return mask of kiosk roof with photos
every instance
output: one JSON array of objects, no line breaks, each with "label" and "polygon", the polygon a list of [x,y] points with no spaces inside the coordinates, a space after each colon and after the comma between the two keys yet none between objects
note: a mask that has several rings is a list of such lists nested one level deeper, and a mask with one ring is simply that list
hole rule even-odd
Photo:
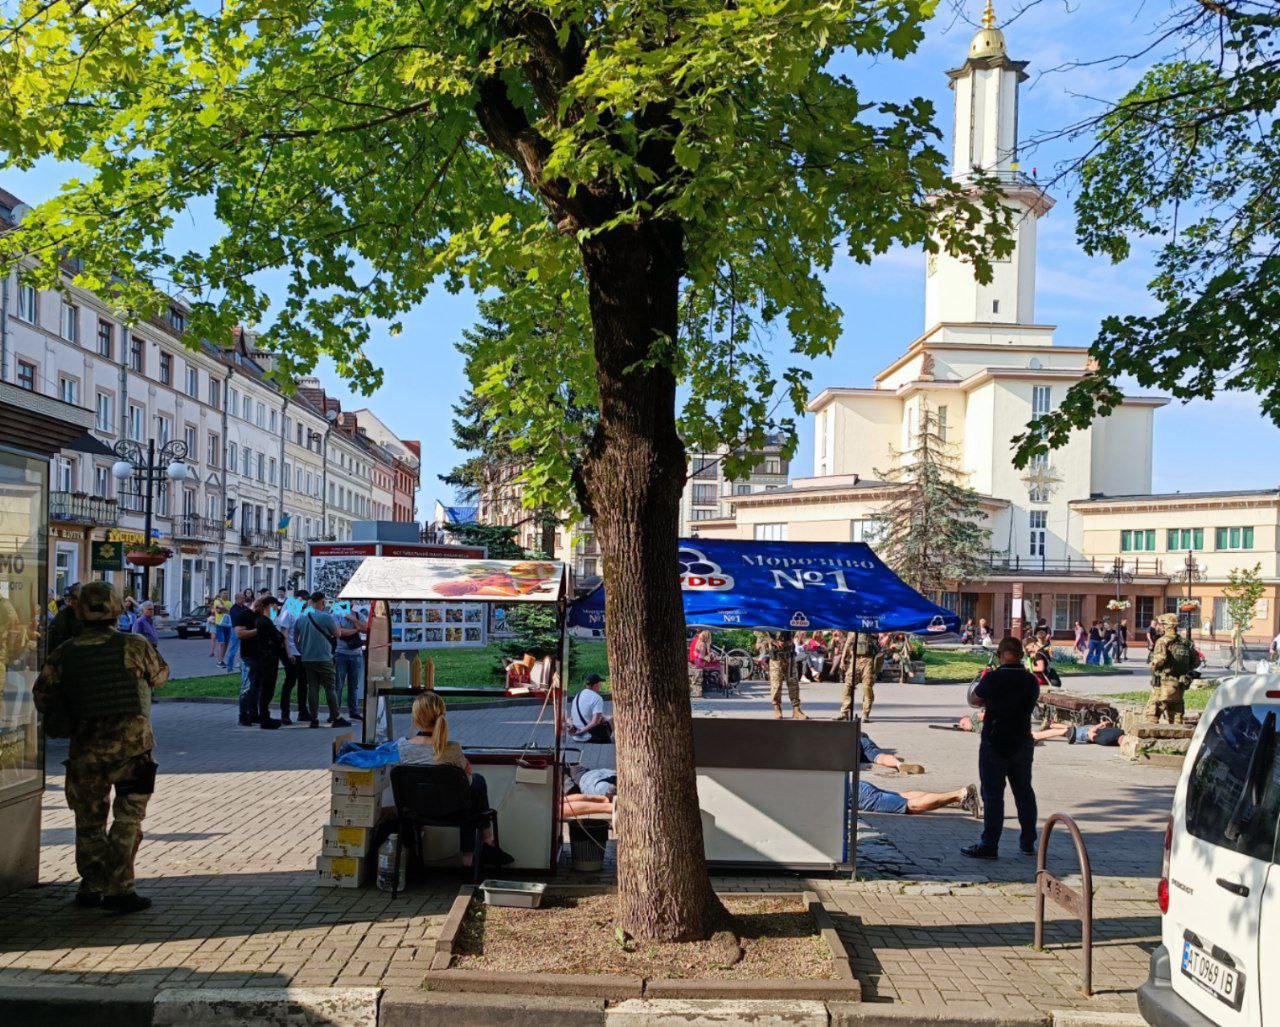
[{"label": "kiosk roof with photos", "polygon": [[563,600],[568,592],[565,566],[559,561],[536,560],[506,561],[482,559],[452,559],[370,556],[363,560],[338,596],[345,600],[429,601],[521,603],[555,603]]},{"label": "kiosk roof with photos", "polygon": [[[900,631],[933,634],[958,631],[959,619],[955,613],[929,601],[894,574],[866,543],[827,543],[686,539],[680,542],[679,569],[687,624],[692,627],[747,628],[778,631],[811,630]],[[571,606],[570,621],[572,626],[598,629],[606,627],[603,584]]]}]

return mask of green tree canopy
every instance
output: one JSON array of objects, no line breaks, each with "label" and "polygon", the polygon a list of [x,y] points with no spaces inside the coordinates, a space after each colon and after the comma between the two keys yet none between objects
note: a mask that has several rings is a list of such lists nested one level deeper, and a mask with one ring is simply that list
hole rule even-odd
[{"label": "green tree canopy", "polygon": [[1111,412],[1122,400],[1118,379],[1127,376],[1184,400],[1212,397],[1223,389],[1257,392],[1265,414],[1280,425],[1280,231],[1280,127],[1275,116],[1280,103],[1280,13],[1275,4],[1248,0],[1200,0],[1174,5],[1149,47],[1167,46],[1171,55],[1158,61],[1127,94],[1100,116],[1073,127],[1075,132],[1095,136],[1079,167],[1081,182],[1076,204],[1078,238],[1085,251],[1119,262],[1152,243],[1156,248],[1156,274],[1149,286],[1161,309],[1155,314],[1107,317],[1091,350],[1097,369],[1069,390],[1060,408],[1033,423],[1018,439],[1018,462],[1065,442],[1071,431]]},{"label": "green tree canopy", "polygon": [[[704,937],[721,911],[703,871],[676,562],[685,441],[705,451],[726,440],[746,459],[804,403],[806,375],[796,367],[775,378],[758,340],[763,331],[785,332],[800,359],[829,353],[840,331],[840,312],[827,298],[821,276],[841,248],[861,262],[896,245],[940,246],[972,259],[981,278],[1010,249],[1009,216],[988,183],[962,188],[947,176],[930,103],[880,103],[831,66],[834,60],[902,58],[915,49],[936,0],[643,0],[622,4],[575,0],[225,0],[99,0],[91,5],[22,0],[0,21],[1,143],[9,164],[28,167],[44,156],[82,164],[88,171],[0,239],[0,263],[43,257],[33,274],[46,287],[59,284],[57,255],[77,257],[76,280],[141,316],[158,310],[157,283],[193,297],[192,336],[220,339],[235,322],[257,328],[287,377],[328,354],[356,385],[371,389],[381,378],[362,348],[377,320],[396,328],[433,285],[496,291],[531,318],[559,303],[592,329],[574,345],[552,333],[512,333],[506,358],[520,361],[522,382],[564,383],[600,414],[576,483],[604,554],[611,667],[619,778],[630,811],[620,824],[619,927],[642,939]],[[209,202],[223,230],[206,248],[171,254],[165,231],[194,203]],[[508,424],[545,432],[553,420],[523,389],[504,396]],[[675,398],[682,379],[697,397],[678,429]],[[270,269],[284,279],[282,295],[270,295],[258,274]],[[779,386],[791,406],[774,415]]]}]

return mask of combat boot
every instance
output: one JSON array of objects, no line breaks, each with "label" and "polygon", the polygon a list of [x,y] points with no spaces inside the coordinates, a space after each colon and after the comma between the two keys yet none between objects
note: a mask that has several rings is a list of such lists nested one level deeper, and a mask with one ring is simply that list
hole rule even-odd
[{"label": "combat boot", "polygon": [[[792,718],[798,720],[806,720],[808,719],[807,715],[803,712],[799,703],[793,705]],[[779,717],[781,714],[780,709],[779,711]]]},{"label": "combat boot", "polygon": [[783,711],[781,702],[773,702],[774,715],[776,719],[783,719]]},{"label": "combat boot", "polygon": [[106,911],[117,914],[124,914],[142,911],[151,907],[152,903],[150,899],[139,895],[135,891],[118,895],[105,896],[102,901],[101,906]]}]

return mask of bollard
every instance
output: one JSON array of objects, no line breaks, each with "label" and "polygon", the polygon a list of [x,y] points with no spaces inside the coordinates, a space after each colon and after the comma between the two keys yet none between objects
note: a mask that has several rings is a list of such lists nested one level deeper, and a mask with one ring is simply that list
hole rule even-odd
[{"label": "bollard", "polygon": [[[1041,951],[1043,947],[1045,896],[1053,899],[1057,905],[1080,917],[1082,926],[1083,992],[1086,996],[1092,996],[1092,952],[1093,896],[1091,866],[1080,830],[1072,818],[1064,813],[1054,813],[1047,819],[1042,829],[1037,856],[1036,885],[1036,906],[1034,932],[1034,950]],[[1060,822],[1065,825],[1072,837],[1080,863],[1083,894],[1079,894],[1059,879],[1047,869],[1048,846],[1054,825]]]}]

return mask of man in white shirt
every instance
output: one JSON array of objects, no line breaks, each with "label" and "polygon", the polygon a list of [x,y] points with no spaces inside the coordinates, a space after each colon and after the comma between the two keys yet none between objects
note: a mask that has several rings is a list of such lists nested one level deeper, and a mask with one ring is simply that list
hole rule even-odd
[{"label": "man in white shirt", "polygon": [[612,743],[613,731],[611,723],[604,713],[604,701],[598,692],[603,681],[599,675],[594,673],[587,676],[583,688],[570,703],[568,716],[571,735],[574,741],[604,744]]}]

